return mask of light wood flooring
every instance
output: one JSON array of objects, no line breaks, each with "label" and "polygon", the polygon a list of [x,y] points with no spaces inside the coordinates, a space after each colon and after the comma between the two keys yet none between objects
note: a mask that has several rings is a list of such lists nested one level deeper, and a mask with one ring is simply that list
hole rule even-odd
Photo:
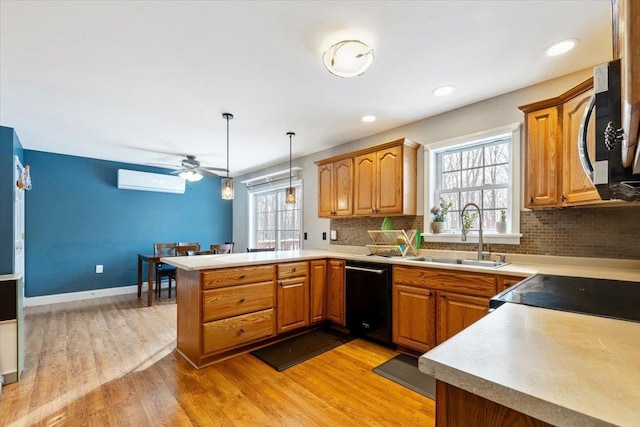
[{"label": "light wood flooring", "polygon": [[433,401],[373,373],[371,369],[396,355],[394,351],[359,338],[280,373],[251,355],[245,354],[198,371],[176,353],[176,304],[165,297],[148,308],[132,294],[77,302],[26,308],[26,355],[24,375],[18,383],[4,385],[0,399],[0,426],[294,426],[433,426],[435,406]]}]

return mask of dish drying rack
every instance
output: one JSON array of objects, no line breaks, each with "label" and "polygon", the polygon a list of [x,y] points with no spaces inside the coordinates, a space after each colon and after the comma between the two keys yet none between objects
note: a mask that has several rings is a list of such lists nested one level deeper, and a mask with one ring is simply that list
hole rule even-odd
[{"label": "dish drying rack", "polygon": [[391,256],[404,256],[408,253],[414,256],[418,256],[417,239],[418,230],[369,230],[368,233],[375,244],[366,245],[372,255]]}]

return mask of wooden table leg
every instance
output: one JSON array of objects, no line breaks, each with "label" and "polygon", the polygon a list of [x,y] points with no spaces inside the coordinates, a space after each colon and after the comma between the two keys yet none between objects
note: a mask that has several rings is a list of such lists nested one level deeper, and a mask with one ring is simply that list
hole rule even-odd
[{"label": "wooden table leg", "polygon": [[148,263],[148,306],[152,306],[152,300],[154,285],[153,287],[154,281],[154,276],[153,272],[155,264],[156,263],[149,260]]},{"label": "wooden table leg", "polygon": [[137,294],[139,299],[141,298],[142,282],[142,259],[139,255],[138,257],[137,268],[137,281],[138,289]]}]

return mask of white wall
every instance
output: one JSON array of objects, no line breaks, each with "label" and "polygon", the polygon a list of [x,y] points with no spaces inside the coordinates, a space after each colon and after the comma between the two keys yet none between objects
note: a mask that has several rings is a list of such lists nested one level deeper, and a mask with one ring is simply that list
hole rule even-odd
[{"label": "white wall", "polygon": [[[301,175],[303,182],[303,232],[308,232],[308,240],[303,242],[304,249],[328,249],[330,241],[322,241],[322,232],[329,234],[329,220],[317,218],[317,197],[318,190],[316,161],[362,148],[387,142],[402,138],[408,138],[421,144],[428,144],[504,126],[517,122],[523,123],[523,115],[516,107],[526,104],[557,96],[591,76],[592,68],[578,72],[499,96],[358,140],[349,142],[293,161],[293,166],[305,168]],[[245,251],[248,239],[248,195],[245,187],[240,181],[253,177],[288,168],[288,162],[235,178],[236,192],[233,204],[233,236],[239,252]],[[419,151],[417,176],[418,180],[418,214],[423,215],[424,189],[422,150]]]}]

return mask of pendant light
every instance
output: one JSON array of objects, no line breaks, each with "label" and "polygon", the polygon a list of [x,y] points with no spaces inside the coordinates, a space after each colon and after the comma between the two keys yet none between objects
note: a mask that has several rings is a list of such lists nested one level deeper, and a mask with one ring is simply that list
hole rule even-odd
[{"label": "pendant light", "polygon": [[295,204],[296,202],[295,190],[292,185],[292,138],[296,134],[293,132],[287,132],[287,136],[289,136],[290,147],[289,166],[289,172],[290,184],[286,191],[286,204]]},{"label": "pendant light", "polygon": [[227,147],[226,151],[227,155],[227,163],[226,167],[227,171],[227,176],[221,180],[221,196],[223,200],[234,200],[234,195],[233,178],[229,178],[229,120],[234,118],[233,114],[229,113],[223,113],[222,116],[227,122]]}]

